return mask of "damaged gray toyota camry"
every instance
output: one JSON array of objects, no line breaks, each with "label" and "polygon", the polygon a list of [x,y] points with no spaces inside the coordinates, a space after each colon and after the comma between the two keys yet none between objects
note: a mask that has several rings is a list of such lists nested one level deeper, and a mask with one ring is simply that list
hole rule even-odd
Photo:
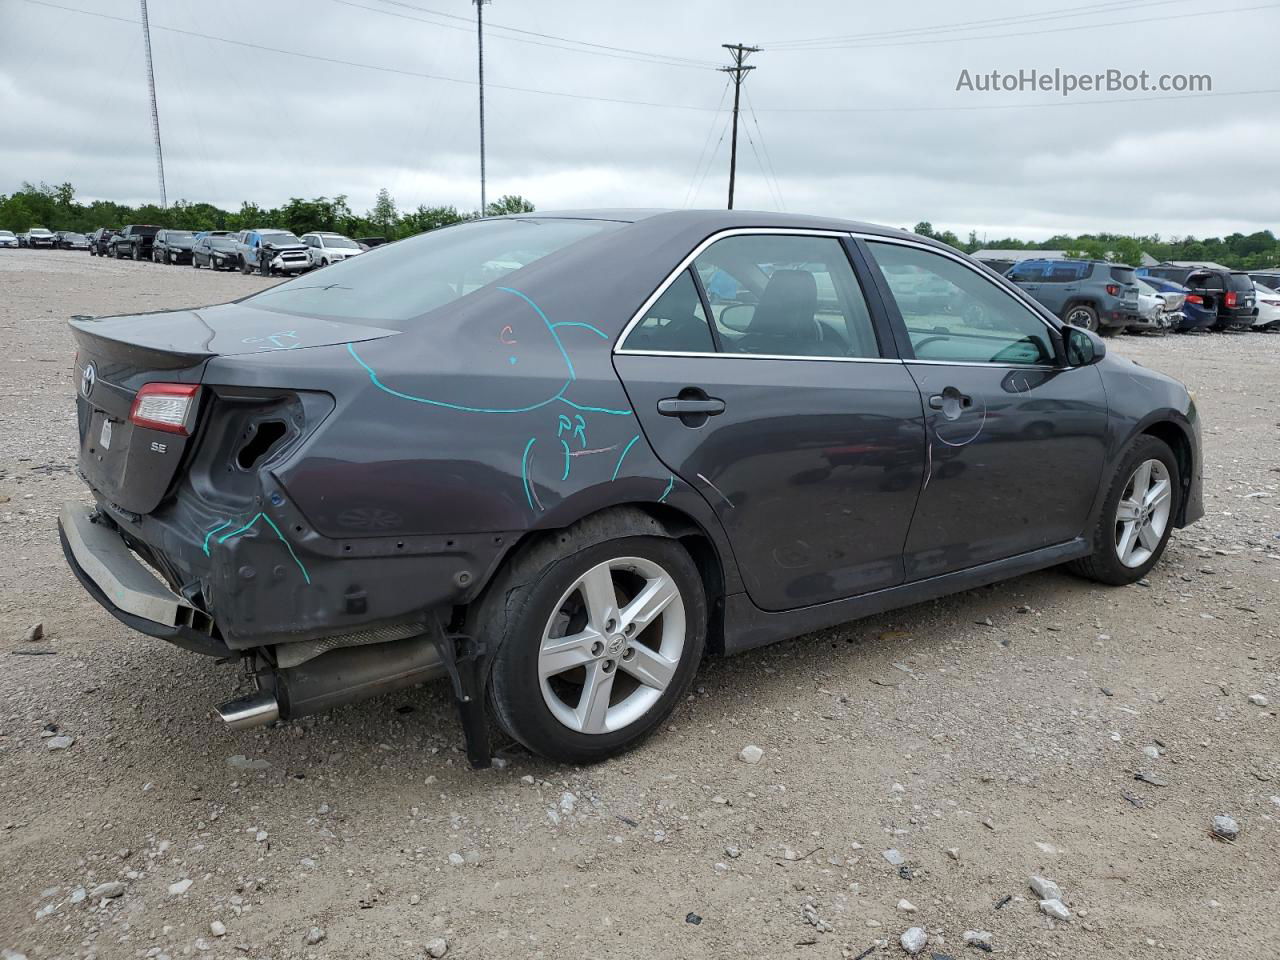
[{"label": "damaged gray toyota camry", "polygon": [[591,762],[617,753],[649,735],[687,691],[704,653],[729,654],[860,617],[1059,564],[1107,585],[1136,582],[1158,561],[1173,530],[1202,517],[1200,431],[1193,399],[1177,381],[1110,354],[1093,332],[1064,325],[1018,288],[950,247],[901,231],[842,220],[734,211],[589,211],[483,219],[413,237],[226,305],[74,322],[80,471],[95,500],[65,505],[59,527],[68,562],[90,594],[125,625],[204,655],[244,660],[257,688],[218,709],[237,728],[300,716],[439,677],[452,683],[472,763],[489,762],[489,721],[533,751],[562,762]]}]

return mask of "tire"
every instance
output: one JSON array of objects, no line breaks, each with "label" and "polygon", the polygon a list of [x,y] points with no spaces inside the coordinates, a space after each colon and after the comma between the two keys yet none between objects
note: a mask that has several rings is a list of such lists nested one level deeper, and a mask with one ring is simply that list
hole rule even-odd
[{"label": "tire", "polygon": [[1097,332],[1099,328],[1099,321],[1097,311],[1092,307],[1086,304],[1073,304],[1064,311],[1062,317],[1063,322]]},{"label": "tire", "polygon": [[[1068,564],[1068,569],[1081,576],[1105,584],[1119,586],[1131,584],[1145,577],[1161,558],[1173,529],[1182,496],[1181,478],[1177,460],[1169,446],[1158,438],[1143,434],[1134,440],[1121,460],[1113,477],[1092,537],[1093,554]],[[1139,468],[1149,469],[1149,492],[1163,483],[1167,484],[1166,496],[1148,506],[1142,516],[1150,515],[1151,522],[1136,520],[1127,562],[1122,559],[1125,527],[1120,506],[1138,501],[1131,488],[1136,478],[1140,483]],[[1136,534],[1144,526],[1151,530],[1148,539]]]},{"label": "tire", "polygon": [[193,253],[191,264],[194,269],[199,270],[200,266],[197,259]]},{"label": "tire", "polygon": [[[488,590],[477,615],[478,634],[496,651],[491,664],[488,699],[492,714],[503,731],[535,753],[556,761],[581,765],[600,761],[629,749],[653,733],[686,694],[694,678],[705,647],[707,610],[701,577],[691,557],[677,541],[662,534],[656,522],[644,516],[605,515],[549,538],[510,565]],[[628,605],[642,589],[668,592],[669,604],[633,634],[625,634]],[[586,611],[587,580],[594,585],[613,584],[615,608],[616,620],[595,624]],[[554,671],[557,660],[546,657],[545,645],[568,635],[595,639],[559,647],[565,670]],[[608,691],[599,711],[589,710],[589,677]],[[648,674],[653,682],[642,684],[635,674]]]},{"label": "tire", "polygon": [[250,275],[251,269],[242,255],[240,258],[240,270],[243,275]]}]

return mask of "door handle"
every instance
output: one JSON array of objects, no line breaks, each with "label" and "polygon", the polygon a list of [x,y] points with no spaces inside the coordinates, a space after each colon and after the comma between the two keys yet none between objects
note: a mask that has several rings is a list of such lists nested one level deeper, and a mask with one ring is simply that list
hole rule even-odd
[{"label": "door handle", "polygon": [[941,393],[928,397],[928,404],[931,409],[942,411],[944,417],[951,420],[957,419],[961,414],[963,410],[972,407],[973,403],[972,397],[961,394],[955,387],[948,387]]},{"label": "door handle", "polygon": [[664,398],[658,401],[657,410],[661,415],[675,417],[698,416],[712,416],[719,415],[725,412],[726,406],[723,400],[713,398],[697,399]]}]

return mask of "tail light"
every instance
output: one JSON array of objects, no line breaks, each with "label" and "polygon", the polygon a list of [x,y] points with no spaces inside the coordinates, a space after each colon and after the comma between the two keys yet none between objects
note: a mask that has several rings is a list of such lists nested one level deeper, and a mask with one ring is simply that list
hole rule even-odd
[{"label": "tail light", "polygon": [[194,384],[150,383],[145,385],[137,392],[128,418],[134,425],[188,436],[187,420],[199,386]]},{"label": "tail light", "polygon": [[1230,309],[1238,307],[1238,294],[1234,291],[1228,291],[1225,295],[1224,302],[1225,306]]},{"label": "tail light", "polygon": [[1204,305],[1204,299],[1200,295],[1194,294],[1188,294],[1185,299],[1185,302],[1197,305]]},{"label": "tail light", "polygon": [[1108,295],[1114,297],[1119,296],[1120,288],[1118,284],[1107,284],[1105,288]]}]

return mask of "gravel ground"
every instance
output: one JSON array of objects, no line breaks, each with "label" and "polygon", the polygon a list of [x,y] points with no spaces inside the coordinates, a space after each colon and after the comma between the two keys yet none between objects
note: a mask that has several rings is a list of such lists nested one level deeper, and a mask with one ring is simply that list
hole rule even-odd
[{"label": "gravel ground", "polygon": [[[1280,462],[1274,389],[1280,381],[1280,337],[1260,334],[1117,338],[1111,348],[1181,378],[1197,391],[1205,423],[1207,518],[1176,536],[1147,584],[1108,590],[1052,571],[902,610],[703,667],[694,692],[661,734],[629,756],[588,769],[560,767],[512,750],[496,770],[469,771],[448,690],[439,684],[262,731],[227,732],[211,708],[238,691],[238,671],[130,632],[95,606],[64,567],[53,526],[60,501],[86,495],[74,472],[70,315],[155,310],[237,298],[269,281],[57,252],[0,254],[0,392],[0,550],[5,572],[0,595],[0,947],[4,957],[419,958],[574,957],[903,956],[898,938],[913,925],[930,936],[924,956],[980,957],[964,931],[989,931],[993,955],[1034,958],[1274,958],[1280,954]],[[1057,882],[1073,917],[1066,923],[1043,915],[1027,879],[1035,874]],[[1212,838],[1210,824],[1221,813],[1239,823],[1234,843]],[[764,751],[756,765],[738,758],[749,743]],[[46,638],[23,640],[38,620]]]}]

